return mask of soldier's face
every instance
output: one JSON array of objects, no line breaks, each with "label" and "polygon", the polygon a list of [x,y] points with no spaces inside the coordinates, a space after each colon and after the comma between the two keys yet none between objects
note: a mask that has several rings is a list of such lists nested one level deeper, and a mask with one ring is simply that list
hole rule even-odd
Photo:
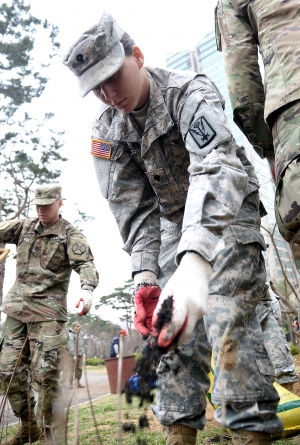
[{"label": "soldier's face", "polygon": [[62,205],[62,200],[60,199],[49,205],[36,205],[36,209],[37,215],[39,219],[43,226],[47,227],[51,227],[58,221],[59,217],[59,212],[60,208]]},{"label": "soldier's face", "polygon": [[149,81],[145,72],[142,68],[144,64],[144,57],[142,52],[137,46],[133,46],[132,55],[130,56],[125,56],[124,62],[122,66],[113,76],[97,86],[93,91],[96,97],[106,104],[112,107],[120,110],[124,113],[127,114],[135,110],[141,109],[149,101]]}]

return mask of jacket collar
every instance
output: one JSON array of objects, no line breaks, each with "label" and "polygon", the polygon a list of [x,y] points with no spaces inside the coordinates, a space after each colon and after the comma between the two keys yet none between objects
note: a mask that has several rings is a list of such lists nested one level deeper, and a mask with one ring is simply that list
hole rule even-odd
[{"label": "jacket collar", "polygon": [[40,230],[41,226],[42,226],[40,221],[38,220],[34,228],[35,231],[41,235],[39,236],[50,235],[60,235],[63,224],[63,219],[60,214],[58,220],[52,227],[46,228],[41,232]]},{"label": "jacket collar", "polygon": [[120,110],[116,110],[109,129],[106,135],[107,140],[112,140],[126,142],[137,142],[141,143],[141,154],[143,155],[149,148],[154,140],[169,131],[174,124],[167,107],[160,87],[155,81],[149,71],[145,68],[146,73],[149,80],[150,88],[150,99],[144,134],[140,129],[130,114],[123,114]]}]

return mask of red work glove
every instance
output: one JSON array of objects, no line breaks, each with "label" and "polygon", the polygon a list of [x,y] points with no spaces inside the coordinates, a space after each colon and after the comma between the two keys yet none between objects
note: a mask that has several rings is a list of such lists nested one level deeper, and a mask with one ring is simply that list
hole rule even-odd
[{"label": "red work glove", "polygon": [[92,306],[92,292],[88,290],[84,289],[81,289],[81,293],[79,298],[75,306],[77,308],[77,312],[79,316],[85,315],[88,313]]},{"label": "red work glove", "polygon": [[143,271],[142,273],[136,274],[134,278],[134,282],[136,286],[136,289],[134,294],[135,306],[136,309],[134,317],[134,325],[138,332],[145,336],[149,336],[152,329],[152,321],[153,313],[157,304],[161,291],[161,290],[156,284],[156,275],[149,271]]}]

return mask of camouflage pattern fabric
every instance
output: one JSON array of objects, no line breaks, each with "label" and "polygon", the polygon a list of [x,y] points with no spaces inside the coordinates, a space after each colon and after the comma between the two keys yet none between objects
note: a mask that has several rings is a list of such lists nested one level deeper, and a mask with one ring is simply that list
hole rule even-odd
[{"label": "camouflage pattern fabric", "polygon": [[[274,379],[274,370],[264,344],[262,330],[257,316],[254,309],[266,294],[266,277],[264,261],[261,252],[263,246],[257,237],[259,230],[259,207],[253,208],[255,196],[253,200],[245,203],[243,216],[226,229],[223,238],[226,246],[213,264],[208,302],[208,309],[204,319],[208,339],[213,348],[215,369],[212,396],[212,402],[221,406],[223,401],[226,406],[226,415],[220,407],[215,413],[215,417],[224,427],[273,433],[282,431],[282,424],[275,413],[279,397],[273,385]],[[255,213],[257,218],[257,224],[247,225],[247,221],[254,218]]]},{"label": "camouflage pattern fabric", "polygon": [[[258,190],[259,186],[253,167],[247,158],[243,147],[238,147],[233,138],[223,110],[223,99],[215,86],[205,75],[146,68],[150,86],[150,99],[144,133],[131,116],[103,105],[94,123],[93,138],[110,145],[112,155],[107,159],[94,155],[94,162],[101,193],[108,200],[124,242],[124,248],[132,257],[132,271],[149,270],[155,273],[165,282],[166,276],[175,267],[173,255],[170,267],[165,265],[173,244],[169,235],[160,222],[160,217],[178,225],[173,228],[178,246],[175,258],[178,265],[182,254],[190,250],[197,252],[213,265],[208,312],[205,318],[206,330],[216,358],[213,397],[215,404],[222,400],[235,411],[236,404],[256,404],[258,410],[255,420],[252,414],[238,406],[238,420],[232,421],[233,414],[226,410],[225,421],[235,429],[247,423],[250,429],[268,432],[282,431],[282,425],[276,414],[278,395],[273,387],[274,371],[263,343],[262,333],[254,308],[265,293],[265,270],[261,251],[265,243],[259,231],[260,220]],[[153,409],[161,423],[168,424],[178,421],[187,425],[203,429],[204,423],[205,395],[208,388],[207,376],[210,348],[204,333],[203,321],[199,321],[190,344],[182,346],[177,357],[173,351],[163,357],[158,369],[160,374],[158,381],[157,404]],[[173,362],[184,364],[177,378]],[[262,412],[259,407],[267,404],[271,406]],[[178,226],[182,226],[182,233],[178,235]],[[165,240],[168,251],[163,249]]]},{"label": "camouflage pattern fabric", "polygon": [[[219,0],[216,10],[216,38],[218,49],[223,52],[227,84],[235,122],[243,132],[260,156],[275,156],[276,190],[275,212],[279,230],[286,241],[290,241],[300,227],[298,207],[299,199],[295,194],[295,190],[299,190],[298,175],[290,164],[299,154],[300,88],[298,50],[298,40],[300,25],[300,12],[297,0],[285,2],[278,0],[254,0],[249,1],[235,0]],[[260,74],[257,51],[259,46],[265,73],[264,86]],[[288,169],[293,169],[292,179]]]},{"label": "camouflage pattern fabric", "polygon": [[272,363],[274,369],[276,382],[280,384],[291,382],[298,382],[298,375],[295,371],[295,364],[291,353],[289,344],[286,340],[285,334],[272,313],[271,301],[261,301],[256,308],[256,313],[260,322],[263,334],[264,343]]},{"label": "camouflage pattern fabric", "polygon": [[[205,416],[206,400],[206,395],[210,385],[210,381],[208,374],[210,370],[211,354],[211,347],[208,342],[203,321],[201,318],[197,323],[188,344],[179,346],[177,353],[173,350],[164,355],[161,360],[157,370],[158,375],[156,397],[156,405],[152,406],[153,411],[161,424],[166,425],[178,422],[197,429],[203,429],[206,422]],[[175,261],[176,253],[181,236],[181,226],[161,218],[161,238],[162,242],[159,259],[159,264],[161,273],[158,282],[159,286],[163,288],[166,283],[175,271],[177,267]]]},{"label": "camouflage pattern fabric", "polygon": [[[79,332],[77,337],[77,331],[73,329],[70,328],[68,331],[69,338],[68,345],[68,351],[71,356],[75,356],[77,352],[79,356],[85,355],[85,351],[83,339],[83,333]],[[76,352],[76,342],[78,336],[78,347],[77,345],[78,350]]]},{"label": "camouflage pattern fabric", "polygon": [[[18,359],[18,364],[8,394],[8,398],[14,413],[18,418],[28,413],[28,399],[32,407],[35,405],[33,387],[38,393],[37,417],[39,426],[52,425],[64,417],[61,386],[59,379],[62,363],[62,358],[67,344],[67,333],[64,322],[55,321],[24,323],[7,315],[4,326],[2,335],[0,361],[0,371],[2,387],[6,390]],[[19,354],[26,340],[25,347],[19,358]],[[28,340],[26,341],[28,332]]]},{"label": "camouflage pattern fabric", "polygon": [[72,269],[80,275],[81,286],[88,289],[93,290],[98,285],[98,273],[93,262],[93,257],[86,239],[82,233],[76,229],[67,221],[60,217],[53,227],[42,230],[40,222],[37,218],[31,218],[13,221],[5,221],[0,224],[0,242],[13,244],[17,244],[17,272],[16,281],[6,296],[1,310],[8,315],[23,322],[56,320],[67,321],[67,306],[66,297]]},{"label": "camouflage pattern fabric", "polygon": [[[248,367],[248,361],[242,357],[245,351],[251,349],[251,338],[257,338],[252,353],[257,355],[251,362],[254,379],[258,379],[251,395],[252,389],[251,385],[247,386],[248,392],[246,397],[251,406],[258,393],[254,394],[254,390],[260,388],[260,397],[268,383],[274,379],[274,371],[265,350],[274,349],[279,340],[274,338],[281,330],[275,318],[271,316],[269,298],[266,287],[261,284],[265,278],[264,263],[260,253],[261,245],[257,242],[246,244],[245,226],[233,225],[228,231],[225,241],[227,248],[219,257],[218,262],[214,265],[213,274],[218,275],[218,280],[210,279],[210,307],[214,308],[212,314],[207,314],[204,318],[206,326],[217,315],[217,324],[223,320],[226,336],[233,337],[240,331],[247,337],[232,349],[237,349],[236,360],[239,366],[234,363],[230,363],[232,379],[239,379],[238,385],[232,381],[232,388],[239,386],[239,391],[235,390],[235,396],[238,400],[246,387],[243,378],[245,371],[240,368]],[[207,341],[207,336],[201,319],[197,324],[188,344],[180,346],[177,355],[174,350],[163,356],[158,368],[157,403],[151,407],[161,423],[167,425],[178,422],[197,429],[203,429],[205,425],[205,417],[206,395],[209,385],[207,378],[211,354],[211,349]],[[180,238],[180,227],[174,223],[161,219],[162,243],[159,261],[163,278],[158,285],[163,286],[176,269],[174,258]],[[231,394],[225,398],[231,400],[227,412],[226,425],[236,428],[248,428],[253,420],[249,413],[248,426],[245,420],[247,416],[247,402],[245,406],[245,414],[239,404],[239,400],[232,402],[235,397]],[[271,360],[274,359],[274,366],[282,383],[286,381],[295,381],[295,375],[289,367],[291,356],[286,349],[279,352],[272,351]],[[269,413],[271,421],[269,427],[277,429],[282,427],[274,413],[277,397],[273,389],[266,396],[270,403]],[[222,368],[224,352],[221,357],[215,361],[215,377],[221,381],[226,377]],[[255,201],[252,196],[243,207],[244,216],[239,218],[240,222],[247,219],[247,213],[253,214],[253,205]],[[264,418],[257,419],[258,430],[267,431],[262,425]],[[265,409],[266,402],[260,400],[258,404],[259,410]],[[226,319],[227,314],[240,313],[236,320],[233,315]],[[230,345],[223,345],[230,357]],[[257,314],[261,315],[261,328],[259,333],[259,320]],[[216,403],[220,404],[220,394],[217,393]],[[259,346],[262,341],[266,342],[266,348]],[[239,409],[240,416],[236,416],[235,407]],[[245,290],[245,296],[241,295],[242,285]],[[248,326],[248,320],[253,318],[252,324]],[[229,298],[222,297],[227,291]],[[250,279],[252,273],[259,275]],[[216,412],[216,417],[220,420],[220,414]],[[243,298],[251,304],[243,303]],[[221,385],[221,391],[225,392],[225,388]],[[256,305],[255,314],[251,313]],[[259,230],[253,226],[253,232]],[[249,238],[255,239],[254,233]],[[216,357],[217,347],[214,351]],[[233,298],[236,294],[238,298]]]},{"label": "camouflage pattern fabric", "polygon": [[75,368],[76,362],[73,356],[69,356],[69,382],[73,384],[74,378],[80,380],[82,376],[83,364],[83,357],[82,355],[77,357],[77,365]]},{"label": "camouflage pattern fabric", "polygon": [[277,174],[284,173],[276,189],[275,203],[277,211],[276,215],[279,228],[282,235],[286,241],[290,241],[300,227],[300,192],[299,181],[300,183],[299,158],[300,152],[299,148],[300,140],[300,135],[299,131],[300,125],[300,100],[289,104],[277,112],[272,131],[274,141],[275,157]]},{"label": "camouflage pattern fabric", "polygon": [[[234,120],[248,138],[251,144],[267,151],[272,151],[272,136],[266,122],[272,127],[272,113],[284,106],[300,98],[300,80],[298,74],[299,61],[297,57],[300,20],[299,6],[296,0],[285,2],[278,0],[229,0],[219,0],[216,11],[216,37],[218,49],[223,52],[225,69],[229,94],[234,114]],[[264,86],[260,72],[258,62],[257,46],[259,46],[265,73]]]},{"label": "camouflage pattern fabric", "polygon": [[246,196],[258,189],[259,185],[253,167],[247,158],[243,147],[238,147],[233,138],[222,107],[223,100],[216,86],[204,75],[186,72],[172,72],[157,68],[147,68],[146,72],[150,83],[150,100],[144,134],[130,115],[125,115],[120,111],[103,105],[94,123],[93,130],[93,138],[106,141],[112,148],[111,159],[105,159],[95,156],[93,158],[100,189],[104,197],[108,199],[110,208],[116,219],[124,244],[124,250],[131,254],[132,271],[149,270],[159,275],[158,261],[160,246],[160,216],[183,226],[183,230],[177,253],[177,263],[185,250],[193,250],[209,261],[214,260],[223,247],[221,236],[224,228],[234,220]]},{"label": "camouflage pattern fabric", "polygon": [[79,331],[78,338],[78,348],[77,365],[75,370],[76,361],[73,359],[76,355],[76,347],[77,331],[73,329],[69,329],[68,353],[69,357],[68,359],[69,363],[69,381],[73,383],[74,377],[75,372],[75,379],[80,380],[82,376],[83,358],[82,356],[85,354],[83,338],[83,334]]}]

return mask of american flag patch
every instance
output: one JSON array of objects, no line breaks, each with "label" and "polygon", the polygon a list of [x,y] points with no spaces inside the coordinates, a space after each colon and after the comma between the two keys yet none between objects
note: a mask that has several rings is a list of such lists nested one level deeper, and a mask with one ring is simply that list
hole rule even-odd
[{"label": "american flag patch", "polygon": [[110,143],[100,140],[96,139],[92,139],[91,150],[91,154],[97,157],[101,158],[110,159],[111,155],[112,147]]}]

